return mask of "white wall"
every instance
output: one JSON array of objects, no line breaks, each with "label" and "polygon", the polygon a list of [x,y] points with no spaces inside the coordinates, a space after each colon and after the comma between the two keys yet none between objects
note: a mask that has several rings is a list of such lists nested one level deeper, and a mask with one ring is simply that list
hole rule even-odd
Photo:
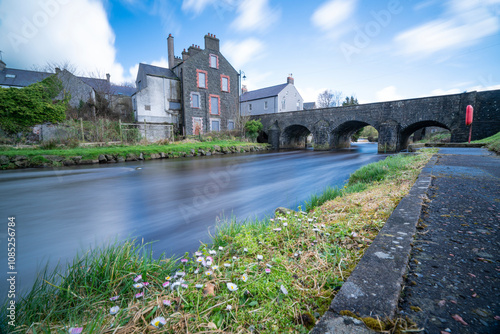
[{"label": "white wall", "polygon": [[[288,84],[277,96],[265,98],[257,100],[247,101],[240,104],[241,115],[257,115],[292,111],[303,110],[303,105],[304,101],[297,89],[292,84]],[[282,109],[282,102],[283,96],[285,99],[285,109]],[[266,110],[264,107],[266,102],[268,103],[268,107]],[[252,110],[249,110],[250,103],[252,106]],[[299,102],[299,106],[297,109],[297,102]]]},{"label": "white wall", "polygon": [[[297,89],[292,84],[288,84],[278,95],[277,101],[278,107],[278,112],[288,112],[292,111],[303,110],[303,105],[304,101]],[[282,103],[283,97],[285,100],[285,109],[282,108]],[[299,102],[299,106],[297,108],[297,102]]]},{"label": "white wall", "polygon": [[[178,110],[174,110],[174,108],[169,100],[180,100],[180,81],[178,80],[152,76],[147,75],[147,87],[137,92],[134,96],[135,101],[134,108],[137,122],[154,122],[159,123],[163,122],[172,123],[178,123]],[[145,109],[149,106],[149,110]]]}]

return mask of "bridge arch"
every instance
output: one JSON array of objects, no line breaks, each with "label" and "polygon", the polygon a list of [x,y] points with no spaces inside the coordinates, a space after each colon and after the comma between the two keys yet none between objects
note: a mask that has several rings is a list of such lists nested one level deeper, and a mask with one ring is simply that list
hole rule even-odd
[{"label": "bridge arch", "polygon": [[312,133],[310,129],[303,125],[297,124],[293,124],[284,128],[281,134],[280,139],[280,148],[303,148],[301,149],[307,148],[307,137]]},{"label": "bridge arch", "polygon": [[443,123],[435,120],[422,120],[424,121],[419,121],[411,124],[405,128],[401,129],[400,136],[400,150],[405,150],[408,146],[409,140],[411,135],[417,131],[427,127],[439,127],[447,130],[451,132],[450,127]]},{"label": "bridge arch", "polygon": [[377,124],[372,124],[365,121],[357,120],[349,120],[339,125],[333,129],[331,136],[331,140],[330,147],[338,149],[341,148],[349,148],[351,140],[352,135],[358,131],[366,126],[370,126],[374,127],[378,132],[379,130]]}]

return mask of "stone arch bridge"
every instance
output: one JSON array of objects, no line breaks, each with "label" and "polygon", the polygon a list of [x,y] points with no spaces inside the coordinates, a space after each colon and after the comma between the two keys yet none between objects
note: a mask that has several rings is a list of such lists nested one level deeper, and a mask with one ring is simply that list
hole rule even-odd
[{"label": "stone arch bridge", "polygon": [[466,106],[470,104],[474,107],[474,118],[472,136],[472,140],[481,139],[490,136],[500,131],[500,90],[478,92],[471,92],[459,94],[376,103],[364,104],[354,106],[338,107],[259,115],[251,117],[255,119],[260,119],[264,126],[259,141],[270,143],[274,149],[283,148],[305,148],[308,134],[313,134],[314,150],[327,150],[335,148],[345,148],[350,146],[350,138],[356,131],[365,126],[372,125],[379,133],[378,152],[396,152],[407,148],[410,136],[416,131],[425,127],[435,126],[449,130],[451,134],[451,142],[467,142],[469,133],[469,127],[465,125],[465,116]]}]

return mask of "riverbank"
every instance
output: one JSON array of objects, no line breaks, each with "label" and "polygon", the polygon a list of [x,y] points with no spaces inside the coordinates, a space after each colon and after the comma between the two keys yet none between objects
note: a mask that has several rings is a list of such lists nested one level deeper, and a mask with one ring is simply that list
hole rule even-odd
[{"label": "riverbank", "polygon": [[[354,173],[339,197],[308,213],[294,211],[273,220],[267,219],[241,225],[233,223],[219,229],[210,245],[202,245],[199,256],[186,254],[184,262],[163,258],[155,260],[141,252],[145,249],[131,242],[90,251],[63,271],[63,280],[58,282],[56,273],[48,273],[27,298],[18,304],[17,332],[25,332],[32,324],[37,331],[61,329],[71,327],[98,328],[103,332],[144,332],[155,317],[163,316],[169,329],[196,332],[213,329],[229,332],[256,330],[260,332],[290,331],[298,333],[306,332],[326,310],[330,302],[394,208],[413,183],[421,168],[431,156],[425,151],[419,155],[398,155],[362,168]],[[141,274],[143,285],[134,290],[134,279]],[[116,315],[110,315],[110,309],[115,306],[121,308]]]},{"label": "riverbank", "polygon": [[0,148],[0,169],[11,169],[35,167],[53,167],[123,162],[158,159],[167,159],[183,157],[206,156],[222,154],[242,153],[269,150],[269,145],[265,144],[253,143],[231,140],[218,140],[220,141],[200,142],[195,141],[189,142],[182,142],[163,145],[154,144],[148,145],[120,145],[97,147],[57,148],[52,149],[30,148],[20,148],[4,147]]}]

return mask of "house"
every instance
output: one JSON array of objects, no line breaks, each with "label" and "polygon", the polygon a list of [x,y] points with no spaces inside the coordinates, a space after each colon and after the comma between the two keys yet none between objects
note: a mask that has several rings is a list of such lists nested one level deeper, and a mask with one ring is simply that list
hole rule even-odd
[{"label": "house", "polygon": [[137,90],[132,96],[132,102],[135,115],[135,120],[139,122],[166,123],[178,125],[178,118],[181,107],[180,79],[169,69],[141,63],[139,65],[136,83]]},{"label": "house", "polygon": [[0,87],[6,88],[13,87],[18,88],[22,88],[43,80],[53,74],[53,73],[40,72],[34,71],[17,69],[7,68],[5,63],[0,59]]},{"label": "house", "polygon": [[303,105],[303,109],[305,110],[309,110],[316,109],[316,103],[314,102],[304,102]]},{"label": "house", "polygon": [[221,53],[219,39],[214,35],[210,33],[204,36],[204,49],[194,44],[182,52],[182,58],[174,56],[174,38],[170,34],[167,40],[168,48],[168,60],[170,68],[180,81],[181,87],[181,116],[179,120],[179,125],[182,133],[186,135],[195,135],[213,131],[233,130],[238,116],[238,101],[239,97],[238,80],[238,73]]},{"label": "house", "polygon": [[303,99],[294,85],[294,78],[290,75],[287,79],[287,83],[251,91],[246,91],[246,89],[242,89],[242,94],[240,100],[240,106],[241,114],[246,116],[274,113],[302,110],[303,108]]}]

